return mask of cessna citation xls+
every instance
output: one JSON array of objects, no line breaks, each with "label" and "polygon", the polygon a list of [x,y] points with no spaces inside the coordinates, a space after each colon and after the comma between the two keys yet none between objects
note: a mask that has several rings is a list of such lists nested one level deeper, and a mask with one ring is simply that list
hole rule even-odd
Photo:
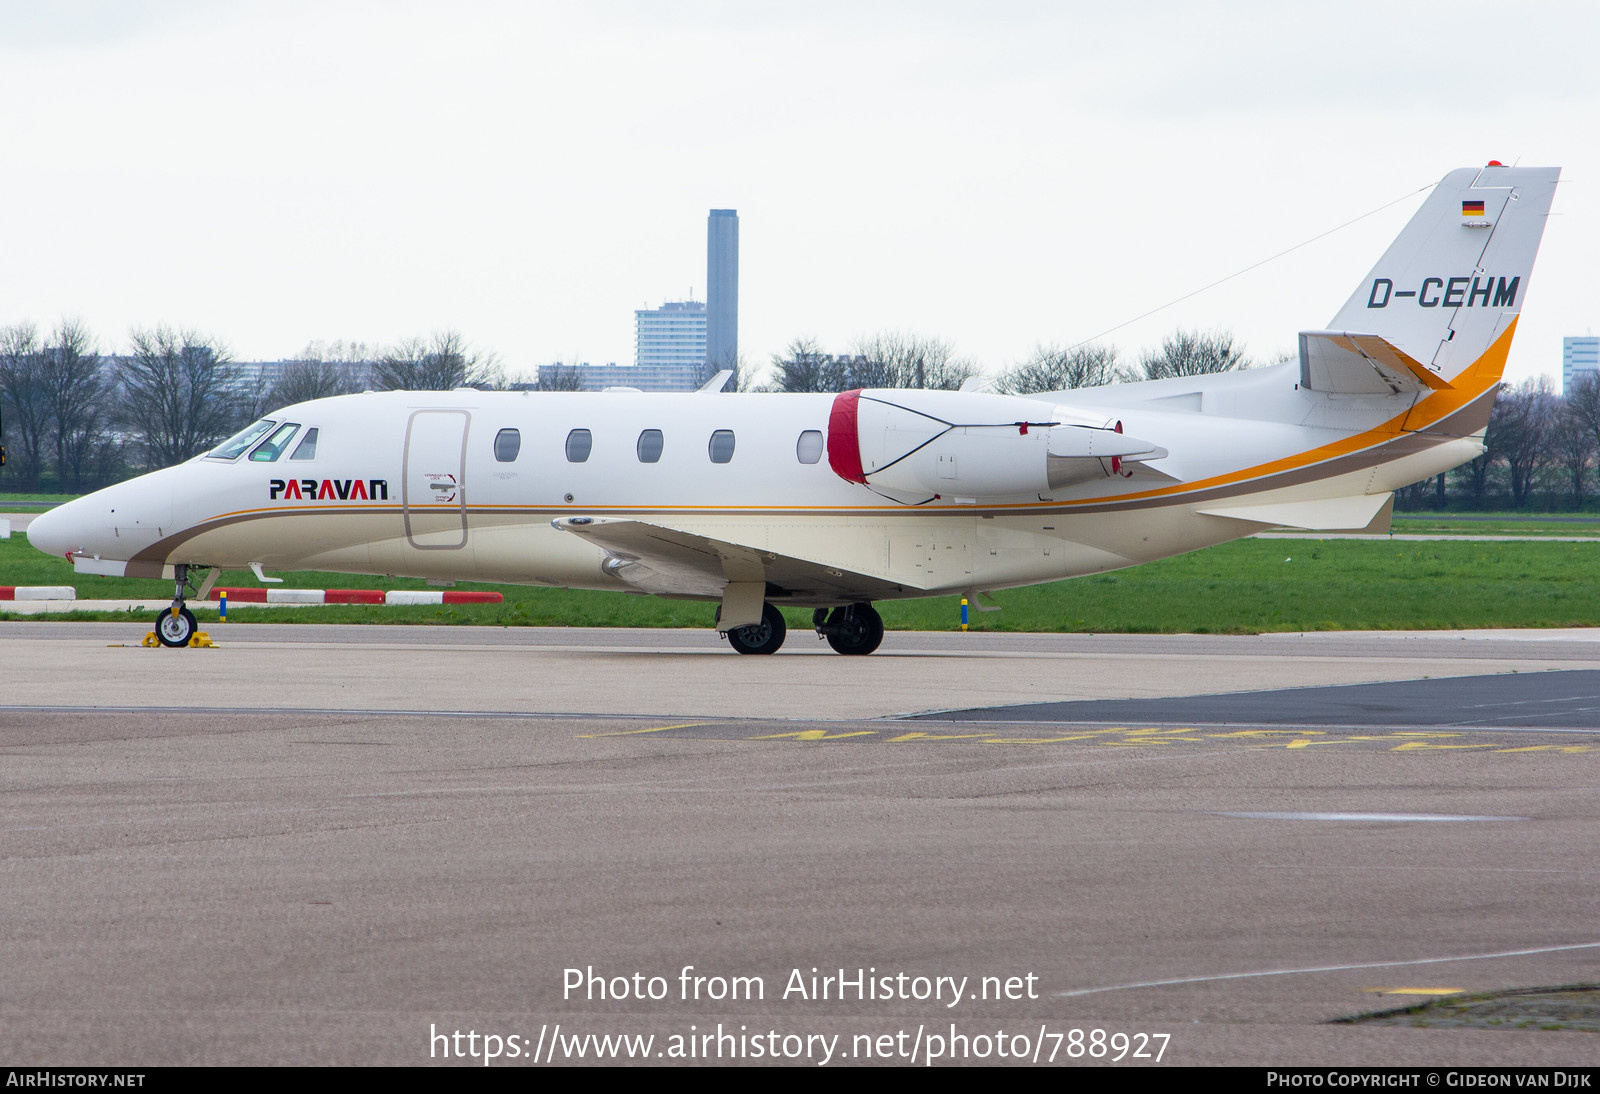
[{"label": "cessna citation xls+", "polygon": [[1247,371],[1014,397],[973,391],[858,390],[835,394],[747,394],[695,393],[380,392],[311,401],[278,410],[204,456],[83,497],[39,516],[27,531],[36,547],[72,558],[79,572],[175,580],[176,596],[157,629],[166,644],[183,645],[194,629],[190,579],[209,567],[299,569],[641,592],[719,602],[716,626],[741,653],[772,653],[785,639],[781,606],[813,607],[815,629],[841,654],[870,654],[883,638],[876,600],[996,590],[1128,567],[1281,526],[1325,530],[1385,528],[1393,491],[1478,456],[1560,171],[1492,165],[1447,174],[1327,327],[1299,333],[1299,361]]}]

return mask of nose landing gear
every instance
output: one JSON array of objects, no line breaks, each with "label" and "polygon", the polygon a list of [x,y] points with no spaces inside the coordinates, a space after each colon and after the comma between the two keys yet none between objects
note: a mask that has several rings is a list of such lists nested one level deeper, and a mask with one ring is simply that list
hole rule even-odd
[{"label": "nose landing gear", "polygon": [[197,630],[197,622],[193,615],[187,608],[180,607],[173,609],[163,610],[156,625],[156,634],[162,645],[173,648],[187,646]]},{"label": "nose landing gear", "polygon": [[[190,565],[177,563],[174,568],[175,582],[175,593],[171,606],[161,612],[156,621],[155,634],[162,645],[171,648],[187,647],[197,632],[197,620],[184,604],[188,594]],[[202,599],[209,593],[219,574],[219,569],[213,568],[195,594],[196,598]]]}]

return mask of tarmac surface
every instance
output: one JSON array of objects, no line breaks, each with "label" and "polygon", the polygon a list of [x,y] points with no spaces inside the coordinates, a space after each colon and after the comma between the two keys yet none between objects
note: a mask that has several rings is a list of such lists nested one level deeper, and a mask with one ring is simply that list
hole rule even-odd
[{"label": "tarmac surface", "polygon": [[843,658],[799,632],[776,657],[738,657],[710,632],[225,624],[211,629],[216,649],[142,649],[146,624],[0,623],[8,692],[0,700],[0,1056],[14,1065],[481,1063],[487,1045],[510,1067],[636,1056],[636,1062],[824,1063],[1019,1062],[1230,1065],[1600,1065],[1600,1037],[1586,1032],[1328,1024],[1432,997],[1599,982],[1600,631],[1140,637],[891,633],[872,658]]}]

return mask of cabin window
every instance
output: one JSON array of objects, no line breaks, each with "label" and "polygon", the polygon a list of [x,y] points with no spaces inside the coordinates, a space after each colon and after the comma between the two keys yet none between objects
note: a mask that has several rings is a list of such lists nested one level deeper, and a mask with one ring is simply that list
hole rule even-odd
[{"label": "cabin window", "polygon": [[[499,462],[512,462],[516,460],[520,450],[520,433],[518,429],[512,428],[506,428],[500,430],[496,435],[493,446],[495,459]],[[569,452],[571,443],[569,438]]]},{"label": "cabin window", "polygon": [[294,461],[307,461],[315,458],[319,431],[317,427],[310,427],[307,431],[289,458]]},{"label": "cabin window", "polygon": [[285,423],[272,432],[270,436],[251,452],[249,459],[254,462],[275,462],[279,457],[299,427],[299,423]]},{"label": "cabin window", "polygon": [[565,445],[566,457],[569,462],[577,463],[586,462],[592,449],[592,436],[589,429],[574,429],[569,434]]},{"label": "cabin window", "polygon": [[797,458],[801,464],[815,464],[819,462],[824,448],[824,441],[823,434],[816,430],[806,430],[800,434],[797,443]]},{"label": "cabin window", "polygon": [[711,463],[725,464],[731,462],[735,448],[735,436],[732,430],[715,430],[711,436],[709,444],[709,452]]},{"label": "cabin window", "polygon": [[226,441],[207,455],[212,458],[234,459],[272,430],[276,423],[272,420],[263,419],[254,423]]},{"label": "cabin window", "polygon": [[662,431],[658,429],[648,429],[641,432],[638,439],[637,446],[638,460],[643,463],[655,463],[660,460],[664,445],[664,439]]}]

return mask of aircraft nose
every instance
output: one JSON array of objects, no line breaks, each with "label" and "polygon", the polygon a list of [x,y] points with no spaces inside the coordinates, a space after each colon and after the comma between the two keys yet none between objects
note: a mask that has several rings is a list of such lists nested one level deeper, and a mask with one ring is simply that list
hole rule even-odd
[{"label": "aircraft nose", "polygon": [[44,552],[61,557],[87,545],[81,541],[88,530],[83,527],[86,514],[78,500],[60,505],[33,518],[25,531],[29,544]]}]

